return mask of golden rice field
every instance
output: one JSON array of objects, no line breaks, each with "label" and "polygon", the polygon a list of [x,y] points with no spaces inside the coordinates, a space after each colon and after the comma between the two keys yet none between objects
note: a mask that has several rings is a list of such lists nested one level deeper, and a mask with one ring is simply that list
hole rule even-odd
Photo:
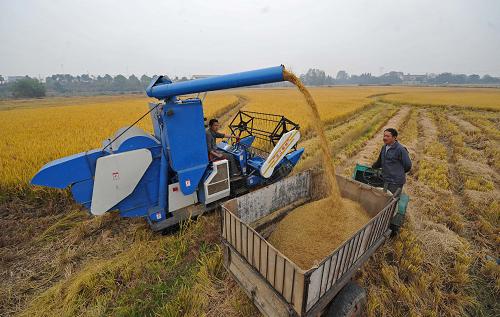
[{"label": "golden rice field", "polygon": [[[238,91],[241,94],[249,97],[249,102],[244,110],[259,112],[280,114],[285,116],[298,124],[304,129],[308,130],[310,122],[310,113],[308,108],[304,106],[303,96],[296,88],[282,88],[280,89],[249,89]],[[383,87],[338,87],[318,88],[314,87],[309,89],[318,106],[318,110],[322,119],[327,123],[334,119],[353,112],[365,105],[372,103],[374,99],[369,97],[375,94],[391,92],[391,89]]]},{"label": "golden rice field", "polygon": [[[0,101],[0,129],[2,136],[0,143],[0,184],[6,184],[10,186],[27,183],[36,171],[47,162],[65,156],[100,147],[104,140],[113,136],[118,129],[132,123],[148,110],[147,103],[156,101],[142,96],[132,95],[128,96],[76,97],[68,98],[47,98],[39,100]],[[206,116],[212,116],[222,109],[237,102],[237,97],[231,93],[219,92],[208,95],[205,100],[204,109]],[[151,119],[148,115],[137,125],[147,131],[152,131]]]},{"label": "golden rice field", "polygon": [[[0,297],[0,316],[145,316],[260,316],[259,312],[222,266],[222,253],[218,241],[219,222],[215,213],[182,226],[178,232],[165,236],[152,233],[141,219],[121,219],[111,212],[101,217],[91,217],[69,199],[66,192],[30,188],[27,183],[40,167],[53,159],[98,147],[120,127],[128,125],[145,112],[150,99],[137,95],[48,98],[37,100],[0,100]],[[340,173],[349,176],[354,162],[373,161],[381,145],[380,132],[389,124],[400,131],[400,140],[408,149],[414,165],[405,188],[411,199],[406,222],[399,235],[387,241],[358,274],[357,280],[368,292],[367,316],[500,316],[500,270],[494,259],[500,257],[500,89],[416,87],[385,87],[340,87],[310,88],[325,126],[330,150]],[[304,130],[310,130],[309,114],[301,95],[293,88],[267,89],[233,89],[207,95],[204,107],[206,117],[221,117],[244,100],[243,110],[282,114],[299,123]],[[306,152],[298,170],[318,166],[320,161],[317,140],[312,133],[305,133],[303,142]],[[138,126],[150,131],[150,120],[147,116]]]},{"label": "golden rice field", "polygon": [[394,93],[383,96],[382,99],[391,102],[406,103],[422,105],[450,105],[476,107],[492,109],[498,109],[500,100],[500,90],[497,88],[469,88],[447,87],[396,87],[390,91]]}]

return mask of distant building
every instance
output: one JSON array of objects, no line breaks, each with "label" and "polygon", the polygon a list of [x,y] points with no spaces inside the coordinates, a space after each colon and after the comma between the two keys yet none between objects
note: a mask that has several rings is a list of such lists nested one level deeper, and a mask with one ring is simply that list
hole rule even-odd
[{"label": "distant building", "polygon": [[410,84],[408,85],[415,84],[419,84],[427,82],[428,76],[429,75],[421,75],[409,74],[405,74],[407,75],[403,75],[402,81],[403,79],[403,84]]},{"label": "distant building", "polygon": [[387,73],[386,73],[380,76],[380,78],[397,78],[403,80],[404,80],[404,73],[402,72],[392,71]]}]

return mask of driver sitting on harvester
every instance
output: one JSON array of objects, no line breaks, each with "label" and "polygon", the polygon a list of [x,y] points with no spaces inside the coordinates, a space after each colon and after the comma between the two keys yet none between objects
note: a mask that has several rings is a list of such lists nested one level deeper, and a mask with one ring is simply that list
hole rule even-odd
[{"label": "driver sitting on harvester", "polygon": [[235,158],[231,154],[223,152],[217,149],[216,142],[216,138],[232,138],[233,136],[218,132],[220,125],[217,119],[211,119],[209,122],[209,126],[206,132],[206,138],[208,150],[209,160],[211,161],[221,159],[227,159],[229,163],[230,172],[232,177],[241,175],[236,163]]}]

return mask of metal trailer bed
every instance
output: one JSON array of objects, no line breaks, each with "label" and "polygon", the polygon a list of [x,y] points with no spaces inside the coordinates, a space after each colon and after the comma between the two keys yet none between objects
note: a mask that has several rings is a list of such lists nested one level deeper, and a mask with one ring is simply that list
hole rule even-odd
[{"label": "metal trailer bed", "polygon": [[371,186],[337,175],[337,179],[342,196],[359,202],[372,217],[370,221],[317,265],[307,270],[302,269],[278,250],[266,240],[270,233],[270,229],[290,211],[306,202],[320,199],[324,182],[322,173],[308,170],[253,192],[228,201],[221,206],[221,231],[224,254],[224,265],[262,313],[267,316],[320,316],[337,294],[351,279],[353,275],[381,245],[390,234],[389,224],[395,212],[399,197],[395,197]]}]

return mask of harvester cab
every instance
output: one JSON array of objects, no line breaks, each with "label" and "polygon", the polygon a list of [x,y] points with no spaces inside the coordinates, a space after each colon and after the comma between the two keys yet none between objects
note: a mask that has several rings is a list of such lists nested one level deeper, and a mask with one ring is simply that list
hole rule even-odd
[{"label": "harvester cab", "polygon": [[300,158],[304,149],[297,149],[297,144],[300,138],[299,125],[295,123],[283,116],[249,111],[239,111],[232,120],[229,126],[232,136],[238,141],[232,144],[225,142],[218,143],[218,148],[231,154],[236,158],[243,175],[247,175],[247,185],[252,187],[258,185],[268,184],[275,181],[283,178],[289,174]]},{"label": "harvester cab", "polygon": [[122,217],[145,217],[154,231],[166,229],[191,216],[195,216],[213,208],[230,197],[244,193],[256,187],[269,184],[285,177],[297,163],[304,149],[297,149],[297,143],[300,138],[299,126],[282,116],[240,111],[230,124],[231,133],[239,138],[239,142],[224,141],[217,145],[219,149],[233,156],[239,164],[241,176],[231,180],[227,160],[210,161],[208,156],[202,100],[198,98],[178,98],[181,96],[210,91],[264,84],[283,81],[283,65],[264,69],[173,83],[165,76],[156,77],[146,89],[147,95],[161,101],[149,105],[153,128],[153,135],[133,126],[120,129],[113,137],[104,141],[102,147],[59,159],[46,164],[32,179],[31,184],[63,189],[70,187],[74,199],[96,216],[117,209]]}]

